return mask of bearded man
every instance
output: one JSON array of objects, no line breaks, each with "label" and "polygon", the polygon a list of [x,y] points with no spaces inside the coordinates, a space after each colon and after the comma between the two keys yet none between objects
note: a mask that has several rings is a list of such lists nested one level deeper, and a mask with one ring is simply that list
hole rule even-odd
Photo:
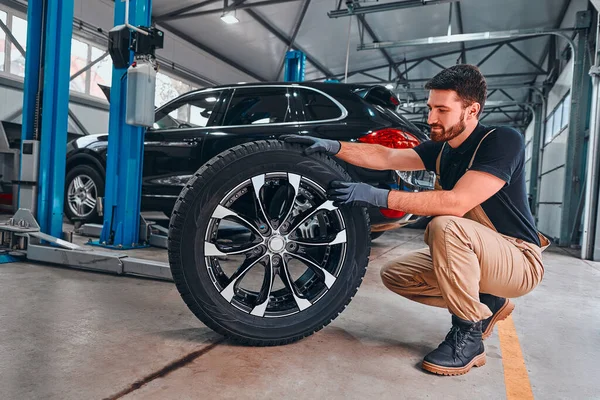
[{"label": "bearded man", "polygon": [[432,171],[437,174],[436,190],[418,193],[377,188],[364,183],[332,182],[327,196],[338,206],[373,206],[398,210],[417,215],[434,216],[426,229],[424,237],[427,248],[410,252],[387,264],[380,270],[384,286],[404,297],[427,305],[447,308],[452,315],[452,328],[440,346],[425,356],[422,369],[441,375],[458,375],[467,373],[473,366],[483,366],[486,360],[483,340],[491,335],[495,324],[509,316],[515,307],[509,298],[522,296],[534,289],[543,278],[542,251],[550,244],[537,230],[528,202],[525,177],[525,149],[523,136],[513,128],[484,126],[479,121],[485,103],[487,87],[485,79],[476,66],[456,65],[439,73],[425,85],[429,92],[428,105],[432,139],[412,149],[393,149],[373,144],[350,143],[304,136],[287,136],[286,141],[309,145],[305,153],[323,152],[358,166],[377,170]]}]

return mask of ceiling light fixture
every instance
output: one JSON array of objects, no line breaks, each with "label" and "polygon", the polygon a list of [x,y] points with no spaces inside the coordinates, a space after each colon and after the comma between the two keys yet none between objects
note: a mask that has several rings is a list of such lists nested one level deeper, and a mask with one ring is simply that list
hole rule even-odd
[{"label": "ceiling light fixture", "polygon": [[234,24],[239,22],[239,21],[236,16],[235,11],[235,10],[231,11],[224,11],[221,17],[221,20],[227,24]]}]

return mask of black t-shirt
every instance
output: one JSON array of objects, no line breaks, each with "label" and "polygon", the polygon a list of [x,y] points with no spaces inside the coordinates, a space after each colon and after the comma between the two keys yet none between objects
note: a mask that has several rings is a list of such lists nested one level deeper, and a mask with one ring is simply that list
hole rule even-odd
[{"label": "black t-shirt", "polygon": [[436,160],[443,146],[443,151],[440,163],[440,184],[444,190],[451,190],[462,176],[467,172],[468,166],[479,143],[481,143],[474,160],[471,170],[487,172],[507,182],[500,191],[481,204],[483,209],[498,232],[513,237],[541,246],[540,242],[527,199],[527,195],[525,179],[525,147],[522,135],[515,130],[507,127],[498,127],[481,142],[482,138],[494,128],[479,124],[473,132],[459,147],[454,149],[447,143],[444,147],[442,142],[427,141],[414,148],[422,160],[427,170],[436,172]]}]

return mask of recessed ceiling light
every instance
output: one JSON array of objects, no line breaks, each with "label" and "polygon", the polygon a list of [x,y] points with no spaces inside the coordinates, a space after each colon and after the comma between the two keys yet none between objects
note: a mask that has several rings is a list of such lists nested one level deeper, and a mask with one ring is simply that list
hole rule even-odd
[{"label": "recessed ceiling light", "polygon": [[239,22],[235,14],[235,12],[226,12],[221,16],[221,20],[227,24],[234,24]]}]

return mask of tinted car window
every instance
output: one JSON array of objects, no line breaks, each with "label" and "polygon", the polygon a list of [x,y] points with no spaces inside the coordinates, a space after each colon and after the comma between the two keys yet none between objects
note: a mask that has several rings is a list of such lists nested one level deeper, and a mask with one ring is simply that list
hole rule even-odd
[{"label": "tinted car window", "polygon": [[354,92],[371,104],[377,105],[394,110],[400,103],[397,97],[390,91],[384,88],[380,87],[373,87],[369,88],[361,89]]},{"label": "tinted car window", "polygon": [[203,93],[193,96],[187,96],[166,106],[157,113],[154,129],[168,129],[198,127],[207,127],[210,123],[212,114],[218,104],[221,92],[210,91],[212,92]]},{"label": "tinted car window", "polygon": [[302,101],[304,118],[307,121],[311,121],[330,120],[340,118],[342,115],[342,110],[332,100],[320,93],[313,90],[299,88],[293,90],[298,92],[301,103]]},{"label": "tinted car window", "polygon": [[235,90],[225,115],[223,125],[227,126],[238,125],[258,125],[288,122],[293,122],[291,102],[291,97],[286,87],[268,88],[270,87],[258,88],[239,88]]}]

